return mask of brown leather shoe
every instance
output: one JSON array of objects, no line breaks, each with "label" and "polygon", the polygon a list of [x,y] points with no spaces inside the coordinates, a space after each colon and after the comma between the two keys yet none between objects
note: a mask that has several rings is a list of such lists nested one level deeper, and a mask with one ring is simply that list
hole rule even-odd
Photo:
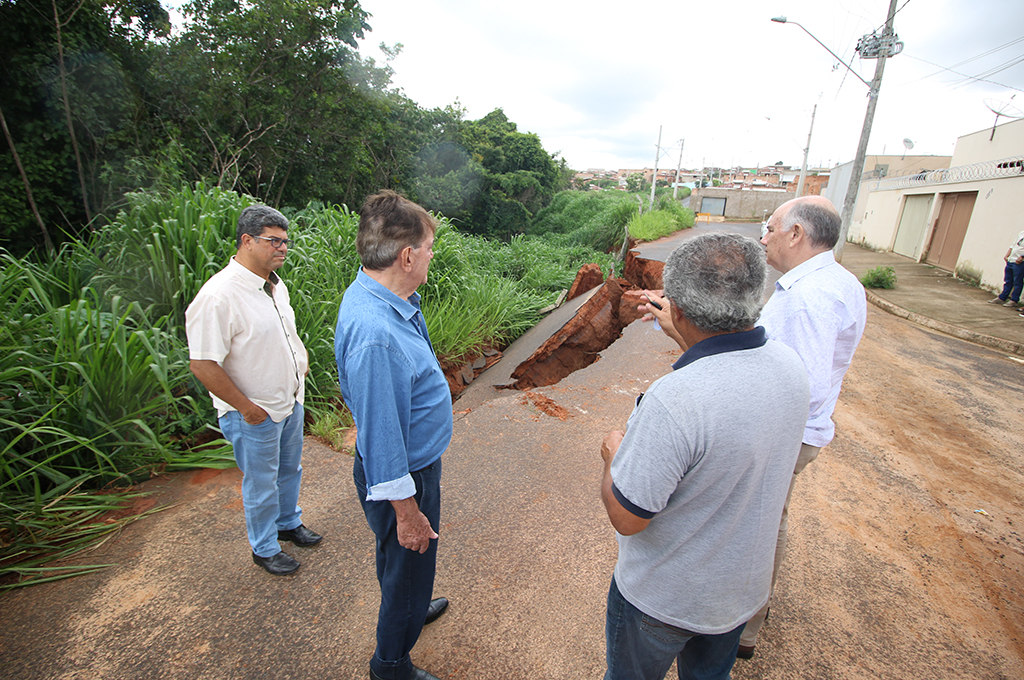
[{"label": "brown leather shoe", "polygon": [[755,645],[747,646],[743,645],[739,645],[737,653],[737,659],[750,659],[754,656]]}]

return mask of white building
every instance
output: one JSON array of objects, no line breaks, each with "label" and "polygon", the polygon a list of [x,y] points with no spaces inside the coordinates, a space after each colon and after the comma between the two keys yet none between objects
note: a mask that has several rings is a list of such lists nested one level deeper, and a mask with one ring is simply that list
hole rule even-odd
[{"label": "white building", "polygon": [[888,250],[955,273],[962,278],[972,279],[990,288],[1001,288],[1003,281],[1003,254],[1024,226],[1024,118],[960,137],[948,168],[881,178],[863,184],[850,227],[849,240],[879,250]]}]

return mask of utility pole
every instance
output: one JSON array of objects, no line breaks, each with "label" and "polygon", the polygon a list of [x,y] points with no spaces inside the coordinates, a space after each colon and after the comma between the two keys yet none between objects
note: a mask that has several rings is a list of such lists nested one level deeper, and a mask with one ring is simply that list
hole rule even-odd
[{"label": "utility pole", "polygon": [[804,150],[803,164],[796,192],[796,197],[802,196],[807,172],[808,155],[810,146],[814,120],[816,113],[816,105],[815,103],[812,113],[811,122],[806,146]]},{"label": "utility pole", "polygon": [[[865,162],[866,152],[871,130],[886,59],[896,54],[893,27],[897,0],[890,0],[886,23],[880,39],[875,74],[870,86],[868,103],[857,152],[851,174],[850,182],[847,190],[841,215],[841,225],[839,239],[834,249],[836,261],[840,261],[851,223],[853,210],[857,201]],[[867,42],[866,35],[858,45],[858,49]],[[862,58],[869,55],[862,51]]]},{"label": "utility pole", "polygon": [[653,210],[653,206],[655,195],[656,183],[657,179],[658,163],[660,156],[660,145],[662,133],[662,126],[659,126],[659,135],[656,147],[656,156],[654,166],[654,173],[652,177],[652,183],[650,199],[649,210]]},{"label": "utility pole", "polygon": [[681,142],[679,160],[677,164],[677,168],[676,172],[674,185],[673,190],[673,200],[677,199],[677,193],[678,189],[681,166],[681,162],[683,154],[683,150],[685,143],[685,139],[682,139]]}]

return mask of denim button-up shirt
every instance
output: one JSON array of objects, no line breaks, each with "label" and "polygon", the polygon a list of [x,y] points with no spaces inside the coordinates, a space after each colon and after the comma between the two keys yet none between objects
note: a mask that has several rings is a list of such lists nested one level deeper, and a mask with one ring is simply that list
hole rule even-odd
[{"label": "denim button-up shirt", "polygon": [[417,293],[404,300],[360,270],[355,280],[346,291],[340,306],[335,338],[335,352],[342,395],[353,415],[357,430],[356,446],[363,460],[367,486],[367,500],[380,501],[405,499],[415,495],[415,486],[410,473],[428,466],[439,458],[451,442],[453,421],[450,390],[427,336]]}]

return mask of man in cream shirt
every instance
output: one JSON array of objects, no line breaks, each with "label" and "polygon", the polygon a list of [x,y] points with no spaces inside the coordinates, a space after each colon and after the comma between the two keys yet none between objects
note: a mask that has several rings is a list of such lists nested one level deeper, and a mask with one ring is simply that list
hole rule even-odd
[{"label": "man in cream shirt", "polygon": [[237,252],[225,268],[207,280],[186,312],[186,330],[190,354],[190,369],[211,393],[223,434],[232,444],[236,461],[243,474],[242,492],[247,531],[254,562],[273,575],[288,575],[299,569],[299,563],[281,549],[278,541],[289,541],[300,547],[314,546],[323,538],[303,525],[298,500],[302,471],[304,378],[308,370],[308,354],[298,335],[287,287],[275,272],[283,263],[291,242],[287,238],[288,220],[280,212],[264,205],[253,205],[241,212],[236,231]]}]

